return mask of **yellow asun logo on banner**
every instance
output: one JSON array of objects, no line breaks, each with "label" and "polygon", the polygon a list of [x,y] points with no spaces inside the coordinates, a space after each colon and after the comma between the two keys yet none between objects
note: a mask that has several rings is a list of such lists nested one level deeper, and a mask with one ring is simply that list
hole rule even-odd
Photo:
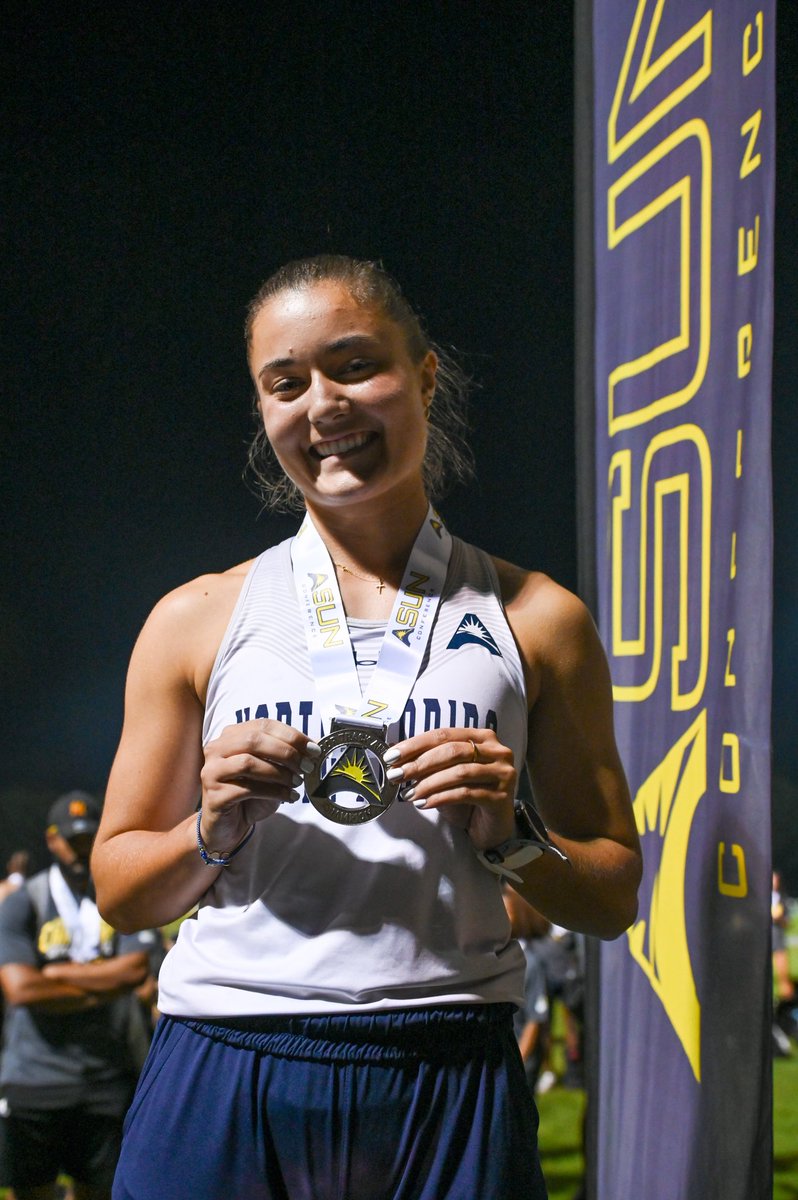
[{"label": "yellow asun logo on banner", "polygon": [[699,716],[640,787],[634,801],[634,811],[639,835],[653,834],[661,839],[661,853],[648,912],[642,915],[627,933],[631,955],[643,970],[660,1001],[681,1043],[696,1079],[700,1083],[700,1008],[689,951],[685,912],[685,877],[687,854],[693,818],[700,800],[706,792],[707,776],[706,709]]}]

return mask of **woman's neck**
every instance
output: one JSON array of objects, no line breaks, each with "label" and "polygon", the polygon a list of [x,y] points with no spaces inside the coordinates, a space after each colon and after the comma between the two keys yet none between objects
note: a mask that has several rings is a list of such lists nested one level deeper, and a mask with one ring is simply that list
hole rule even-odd
[{"label": "woman's neck", "polygon": [[356,508],[319,508],[308,506],[308,511],[334,562],[341,563],[359,573],[399,584],[415,541],[428,509],[428,501],[422,493],[416,497],[399,503],[394,498],[389,505],[364,505],[360,511]]},{"label": "woman's neck", "polygon": [[366,513],[346,509],[317,509],[309,506],[308,511],[333,561],[345,610],[349,616],[366,619],[385,619],[389,616],[415,541],[428,509],[428,501],[423,494],[413,502],[393,503],[388,511],[375,510],[375,506],[370,504]]}]

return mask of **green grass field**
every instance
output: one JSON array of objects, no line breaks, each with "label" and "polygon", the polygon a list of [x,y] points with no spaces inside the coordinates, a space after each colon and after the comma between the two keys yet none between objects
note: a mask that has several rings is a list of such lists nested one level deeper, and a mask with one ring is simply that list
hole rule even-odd
[{"label": "green grass field", "polygon": [[[540,1115],[540,1146],[542,1162],[551,1200],[573,1200],[578,1191],[582,1177],[583,1163],[581,1144],[581,1125],[584,1108],[584,1093],[557,1087],[537,1099]],[[773,1200],[798,1200],[798,1050],[792,1058],[774,1060],[774,1183]]]},{"label": "green grass field", "polygon": [[581,1091],[557,1087],[536,1099],[540,1115],[539,1142],[542,1164],[548,1188],[550,1200],[572,1200],[581,1186],[584,1168],[581,1140],[582,1124],[585,1106],[585,1095]]}]

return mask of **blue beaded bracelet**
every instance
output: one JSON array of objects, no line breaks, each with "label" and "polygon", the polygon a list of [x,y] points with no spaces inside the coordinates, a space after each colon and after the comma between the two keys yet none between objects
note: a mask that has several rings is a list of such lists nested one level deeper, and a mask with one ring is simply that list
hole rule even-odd
[{"label": "blue beaded bracelet", "polygon": [[219,857],[213,857],[208,851],[201,834],[201,825],[202,811],[199,810],[197,816],[197,845],[201,859],[207,866],[225,866],[229,865],[234,856],[241,851],[251,838],[255,830],[254,823],[245,836],[229,854]]}]

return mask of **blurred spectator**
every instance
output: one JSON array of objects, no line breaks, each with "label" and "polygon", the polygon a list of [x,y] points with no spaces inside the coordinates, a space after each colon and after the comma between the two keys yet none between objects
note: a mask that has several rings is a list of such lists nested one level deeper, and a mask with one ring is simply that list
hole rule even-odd
[{"label": "blurred spectator", "polygon": [[[536,944],[536,951],[543,966],[550,1012],[556,1002],[560,1003],[563,1014],[565,1066],[562,1082],[566,1087],[584,1087],[583,1050],[584,995],[585,980],[584,937],[553,924],[545,936]],[[557,1080],[550,1057],[551,1031],[549,1022],[545,1065],[541,1075],[539,1090],[546,1090]]]},{"label": "blurred spectator", "polygon": [[791,975],[787,939],[787,932],[789,925],[789,908],[788,899],[783,890],[780,873],[774,869],[772,876],[771,911],[771,942],[775,1007],[772,1034],[773,1053],[781,1058],[792,1054],[791,1038],[798,1036],[798,1021],[796,1013],[796,1003],[795,986]]},{"label": "blurred spectator", "polygon": [[530,1092],[535,1092],[539,1077],[546,1044],[545,1032],[548,1026],[549,1012],[545,975],[541,961],[536,951],[537,940],[545,935],[549,928],[549,922],[512,888],[505,885],[503,892],[505,907],[510,918],[512,935],[519,940],[526,959],[524,1007],[518,1010],[515,1016],[515,1030]]},{"label": "blurred spectator", "polygon": [[787,898],[783,891],[780,873],[774,869],[772,876],[771,910],[772,944],[774,982],[777,1000],[793,1000],[795,995],[794,983],[791,977],[787,944],[787,931],[789,924],[789,915]]},{"label": "blurred spectator", "polygon": [[29,853],[26,849],[13,852],[6,865],[7,876],[0,881],[0,903],[4,900],[6,896],[21,887],[27,877],[29,865]]},{"label": "blurred spectator", "polygon": [[0,907],[0,982],[6,1003],[2,1057],[0,1061],[0,1178],[14,1189],[16,1200],[39,1200],[56,1195],[56,1179],[61,1172],[75,1179],[75,1194],[85,1200],[103,1200],[109,1196],[121,1135],[122,1120],[130,1099],[140,1058],[136,1025],[140,1004],[133,991],[145,983],[151,970],[147,937],[117,935],[99,916],[94,899],[88,860],[101,813],[95,800],[85,793],[73,792],[59,798],[50,810],[46,839],[54,864],[8,895]]}]

